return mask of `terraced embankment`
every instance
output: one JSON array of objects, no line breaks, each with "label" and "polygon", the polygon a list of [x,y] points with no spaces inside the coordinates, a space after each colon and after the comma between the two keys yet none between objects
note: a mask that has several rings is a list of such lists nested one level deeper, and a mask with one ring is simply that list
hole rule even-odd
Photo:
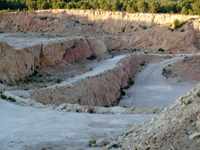
[{"label": "terraced embankment", "polygon": [[[2,120],[0,131],[0,149],[60,149],[95,149],[99,148],[89,147],[88,141],[104,137],[108,142],[123,131],[130,129],[132,124],[138,123],[143,125],[134,125],[131,130],[118,138],[116,142],[111,143],[107,148],[128,149],[159,149],[163,147],[167,150],[172,145],[176,148],[182,147],[188,140],[188,136],[183,135],[184,131],[188,131],[186,135],[191,135],[197,131],[199,127],[195,128],[189,122],[195,122],[199,109],[199,85],[188,94],[182,97],[172,104],[174,100],[195,85],[186,80],[179,83],[182,78],[175,76],[171,77],[168,70],[164,69],[170,62],[185,61],[183,57],[177,58],[174,54],[178,53],[181,55],[187,53],[186,58],[198,52],[199,17],[195,16],[152,14],[135,14],[116,12],[73,10],[49,10],[45,11],[11,13],[0,13],[0,25],[1,31],[10,32],[21,32],[0,34],[0,81],[1,97],[5,99],[27,107],[22,107],[0,99],[0,120]],[[134,108],[110,107],[118,104],[120,98],[123,107],[123,98],[127,98],[124,90],[128,88],[127,93],[129,97],[127,105],[139,106],[144,108],[132,107]],[[159,113],[161,109],[149,109],[159,102],[163,104],[157,106],[167,107],[157,116],[151,113]],[[173,21],[178,18],[183,25],[178,29],[173,29]],[[196,142],[189,142],[188,147],[195,148]],[[133,53],[129,56],[119,54],[124,52]],[[158,97],[157,91],[162,91],[162,96]],[[135,53],[136,51],[146,51],[142,54]],[[134,86],[132,79],[136,74]],[[142,122],[154,117],[152,121]],[[118,55],[109,56],[108,52]],[[182,141],[175,140],[181,137],[183,137]],[[87,114],[85,113],[103,113],[101,114]],[[134,101],[135,96],[139,99]],[[24,23],[21,18],[26,19]],[[169,98],[169,91],[172,96]],[[144,115],[140,113],[149,113]],[[151,54],[148,52],[156,52]],[[149,80],[157,80],[156,82]],[[93,142],[92,146],[96,146]],[[39,107],[34,108],[29,106]]]}]

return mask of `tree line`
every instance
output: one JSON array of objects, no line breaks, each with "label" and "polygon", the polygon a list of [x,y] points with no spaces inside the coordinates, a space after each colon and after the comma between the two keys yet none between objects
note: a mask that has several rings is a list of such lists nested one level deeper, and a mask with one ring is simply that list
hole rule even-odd
[{"label": "tree line", "polygon": [[147,1],[133,0],[116,0],[112,1],[108,0],[0,0],[0,10],[3,12],[16,10],[19,11],[29,11],[47,9],[93,9],[98,10],[98,9],[110,11],[118,11],[133,12],[154,13],[175,13],[182,14],[199,15],[200,13],[200,1],[198,0],[174,1],[151,1],[145,0]]}]

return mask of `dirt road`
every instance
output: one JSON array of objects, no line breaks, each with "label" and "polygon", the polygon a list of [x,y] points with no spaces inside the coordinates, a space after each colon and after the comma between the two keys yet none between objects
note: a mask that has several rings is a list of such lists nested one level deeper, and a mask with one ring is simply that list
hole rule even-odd
[{"label": "dirt road", "polygon": [[198,83],[191,83],[183,82],[180,77],[171,78],[167,78],[162,75],[163,69],[164,68],[165,68],[169,65],[181,59],[183,59],[183,57],[175,57],[170,59],[166,59],[150,64],[144,69],[136,75],[135,80],[135,84],[126,91],[127,95],[125,96],[123,100],[120,101],[119,106],[125,106],[129,108],[134,106],[138,106],[144,108],[165,107],[172,103],[178,98],[184,94],[196,85]]}]

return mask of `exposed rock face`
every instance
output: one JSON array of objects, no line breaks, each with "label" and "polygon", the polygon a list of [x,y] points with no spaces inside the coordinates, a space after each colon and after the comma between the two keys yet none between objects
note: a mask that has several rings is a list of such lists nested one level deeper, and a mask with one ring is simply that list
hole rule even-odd
[{"label": "exposed rock face", "polygon": [[126,86],[129,79],[133,75],[137,73],[141,68],[140,64],[144,61],[149,62],[158,57],[156,56],[152,56],[151,58],[147,56],[143,55],[138,55],[140,56],[131,56],[124,59],[118,65],[118,66],[111,70],[93,77],[88,78],[80,80],[76,82],[71,85],[58,87],[54,88],[43,89],[32,91],[30,91],[31,97],[33,99],[41,103],[46,104],[52,104],[59,105],[64,103],[68,103],[72,104],[77,103],[82,105],[97,106],[112,106],[113,104],[117,104],[117,99],[120,95],[120,89]]},{"label": "exposed rock face", "polygon": [[[138,49],[151,51],[155,51],[159,48],[162,48],[168,51],[173,51],[173,53],[177,53],[181,50],[188,50],[184,52],[196,52],[197,48],[193,44],[198,36],[195,31],[199,32],[199,21],[198,16],[175,15],[165,14],[150,14],[136,13],[114,12],[87,10],[41,10],[39,11],[31,12],[27,12],[5,13],[0,14],[0,27],[3,31],[20,32],[33,32],[48,33],[71,36],[78,35],[95,35],[104,40],[109,49]],[[189,26],[184,26],[177,30],[172,31],[167,28],[173,28],[173,20],[178,19],[182,22],[189,21],[193,24]],[[25,22],[20,19],[24,17]],[[182,28],[186,31],[181,32]]]},{"label": "exposed rock face", "polygon": [[[4,13],[0,14],[0,27],[6,31],[11,30],[16,32],[17,30],[24,31],[34,32],[34,31],[42,29],[44,31],[48,30],[51,28],[55,27],[55,30],[62,31],[63,27],[62,24],[63,20],[67,21],[66,18],[71,20],[78,21],[81,23],[86,24],[93,22],[99,27],[100,27],[107,32],[111,33],[115,33],[122,32],[122,27],[130,28],[130,26],[139,25],[143,25],[151,26],[155,24],[167,26],[172,25],[174,20],[178,19],[182,22],[188,20],[192,18],[197,18],[198,16],[177,15],[163,14],[149,14],[137,13],[115,12],[104,11],[84,10],[40,10],[33,12],[22,12],[8,13]],[[22,16],[26,22],[21,20]],[[47,24],[53,22],[49,26],[49,28]],[[46,23],[43,25],[41,24]]]},{"label": "exposed rock face", "polygon": [[42,66],[51,66],[60,63],[64,62],[65,63],[69,63],[73,62],[77,60],[82,60],[94,54],[95,55],[101,56],[106,54],[107,52],[107,48],[103,42],[101,40],[92,38],[93,39],[80,39],[70,40],[65,42],[52,44],[44,44],[42,48],[42,55],[41,60]]},{"label": "exposed rock face", "polygon": [[[10,82],[14,82],[17,80],[22,79],[26,76],[28,76],[33,73],[36,68],[41,67],[45,67],[55,65],[60,63],[64,63],[67,64],[77,60],[81,60],[86,58],[93,54],[96,55],[104,55],[107,53],[107,49],[105,45],[101,40],[95,39],[87,39],[81,40],[76,39],[74,40],[69,40],[65,42],[61,43],[44,44],[36,45],[22,49],[23,50],[14,50],[12,47],[5,43],[0,43],[0,60],[1,64],[0,73],[0,80]],[[77,45],[74,49],[73,45]]]},{"label": "exposed rock face", "polygon": [[40,51],[40,46],[33,46],[35,47],[31,50],[29,49],[18,51],[15,50],[7,44],[5,43],[0,43],[0,62],[1,66],[0,71],[0,80],[10,82],[8,81],[15,82],[15,80],[18,80],[30,74],[34,71],[35,67],[39,65]]}]

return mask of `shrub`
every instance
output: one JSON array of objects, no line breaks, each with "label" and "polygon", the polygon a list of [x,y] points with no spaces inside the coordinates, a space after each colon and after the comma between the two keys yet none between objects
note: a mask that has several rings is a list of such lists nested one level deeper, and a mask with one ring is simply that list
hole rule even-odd
[{"label": "shrub", "polygon": [[141,66],[145,66],[146,64],[146,62],[144,62],[139,65]]},{"label": "shrub", "polygon": [[162,52],[166,51],[162,48],[159,48],[158,51]]},{"label": "shrub", "polygon": [[199,93],[198,91],[197,96],[200,97],[200,92]]},{"label": "shrub", "polygon": [[96,144],[96,140],[92,140],[94,141],[89,141],[89,145],[90,147],[94,144],[95,145]]},{"label": "shrub", "polygon": [[190,100],[186,101],[188,102],[183,101],[184,104],[187,105],[191,104],[193,102]]},{"label": "shrub", "polygon": [[174,25],[175,30],[176,29],[180,27],[180,25],[181,25],[179,20],[177,19],[175,19],[173,23]]},{"label": "shrub", "polygon": [[93,108],[90,107],[88,111],[90,112],[88,113],[94,113],[94,112]]},{"label": "shrub", "polygon": [[76,112],[80,112],[80,109],[76,109]]},{"label": "shrub", "polygon": [[46,17],[41,17],[40,20],[46,20],[48,18]]},{"label": "shrub", "polygon": [[123,27],[122,30],[122,32],[125,32],[125,29],[127,28]]},{"label": "shrub", "polygon": [[91,56],[86,59],[88,60],[92,60],[96,59],[96,56],[95,55],[91,55]]},{"label": "shrub", "polygon": [[186,30],[183,29],[179,32],[184,32]]},{"label": "shrub", "polygon": [[7,99],[7,96],[3,95],[1,95],[2,100],[3,99]]},{"label": "shrub", "polygon": [[16,100],[14,98],[10,97],[9,96],[7,100],[11,101],[12,102],[16,102]]},{"label": "shrub", "polygon": [[76,48],[76,43],[74,43],[74,45],[70,48]]},{"label": "shrub", "polygon": [[127,94],[125,92],[122,88],[121,90],[121,95],[123,96]]},{"label": "shrub", "polygon": [[145,26],[142,27],[144,30],[148,28]]},{"label": "shrub", "polygon": [[4,31],[0,30],[0,33],[4,33]]},{"label": "shrub", "polygon": [[79,23],[79,21],[75,21],[75,23]]},{"label": "shrub", "polygon": [[38,71],[35,70],[32,75],[35,76],[38,74]]},{"label": "shrub", "polygon": [[62,81],[62,79],[58,79],[54,82],[57,83],[61,83]]}]

